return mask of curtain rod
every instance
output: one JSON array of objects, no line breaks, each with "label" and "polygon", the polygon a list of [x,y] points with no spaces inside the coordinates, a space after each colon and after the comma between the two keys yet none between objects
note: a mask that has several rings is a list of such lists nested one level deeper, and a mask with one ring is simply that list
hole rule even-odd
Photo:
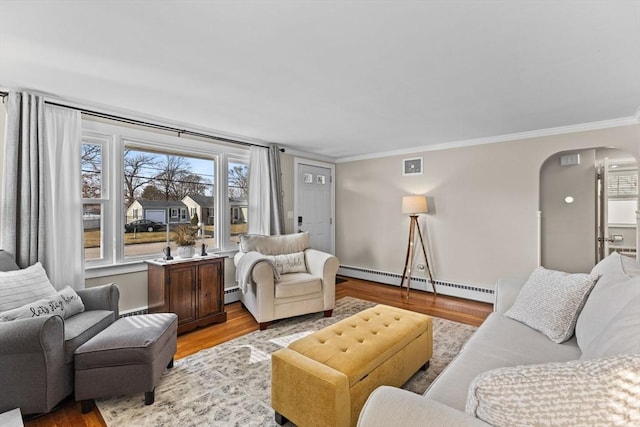
[{"label": "curtain rod", "polygon": [[[153,123],[135,119],[128,118],[106,113],[94,111],[88,109],[64,104],[51,101],[45,101],[46,104],[61,107],[68,108],[79,111],[84,114],[95,117],[103,118],[124,123],[177,133],[179,137],[184,134],[187,135],[211,139],[223,142],[248,146],[254,146],[265,147],[264,145],[258,144],[226,138],[199,132],[192,131],[185,129],[181,129],[170,126]],[[0,91],[0,97],[4,98],[8,96],[8,92]],[[279,148],[279,152],[285,152],[285,148]]]}]

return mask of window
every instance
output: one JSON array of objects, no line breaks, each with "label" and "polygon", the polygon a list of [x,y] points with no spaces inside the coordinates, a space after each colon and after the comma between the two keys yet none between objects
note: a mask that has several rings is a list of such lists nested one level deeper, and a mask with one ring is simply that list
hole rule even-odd
[{"label": "window", "polygon": [[[82,172],[83,221],[86,267],[110,266],[130,263],[163,256],[163,249],[169,244],[174,255],[177,247],[172,240],[172,229],[181,224],[193,227],[197,236],[196,244],[205,243],[209,252],[236,250],[237,246],[228,237],[246,231],[246,174],[248,170],[248,150],[244,147],[229,147],[182,137],[174,137],[158,133],[85,120],[83,126]],[[233,217],[234,229],[224,215],[217,215],[218,210],[228,213],[232,206],[232,193],[234,206],[241,210]],[[234,175],[220,185],[221,170],[228,170]],[[228,191],[229,197],[219,197]]]},{"label": "window", "polygon": [[105,226],[103,218],[108,206],[108,190],[106,184],[108,180],[104,159],[104,148],[110,141],[109,137],[86,134],[83,138],[81,153],[82,195],[82,213],[85,254],[85,261],[104,259],[104,248]]},{"label": "window", "polygon": [[[150,256],[160,253],[167,245],[167,239],[171,240],[171,231],[181,223],[197,228],[202,226],[197,219],[193,224],[188,213],[187,203],[196,202],[204,203],[208,199],[213,200],[215,168],[216,159],[196,157],[175,152],[151,151],[147,149],[134,148],[135,142],[125,143],[123,158],[124,207],[127,220],[134,217],[137,210],[141,211],[140,219],[150,221],[138,224],[130,223],[125,224],[124,233],[124,258]],[[217,248],[212,226],[210,230],[197,230],[200,243],[205,243],[212,248]]]},{"label": "window", "polygon": [[636,168],[624,167],[619,167],[609,171],[608,180],[608,221],[610,225],[627,226],[632,226],[636,225],[636,210],[638,210],[638,172]]},{"label": "window", "polygon": [[239,235],[247,233],[248,207],[248,179],[249,167],[248,162],[237,159],[230,159],[228,165],[228,175],[227,173],[228,182],[227,186],[228,192],[228,201],[230,208],[230,242],[238,244],[239,240]]}]

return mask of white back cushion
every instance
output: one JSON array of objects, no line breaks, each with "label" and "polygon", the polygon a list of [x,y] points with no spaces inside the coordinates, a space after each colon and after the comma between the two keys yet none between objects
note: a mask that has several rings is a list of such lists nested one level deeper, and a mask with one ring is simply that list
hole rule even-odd
[{"label": "white back cushion", "polygon": [[252,235],[240,235],[240,249],[244,252],[256,251],[264,255],[278,255],[302,252],[310,247],[310,240],[308,232],[276,236]]},{"label": "white back cushion", "polygon": [[592,273],[602,274],[588,298],[577,320],[575,331],[578,345],[583,353],[594,354],[595,350],[592,346],[597,338],[608,328],[608,324],[626,304],[640,294],[640,276],[632,277],[627,271],[634,272],[636,262],[618,254],[614,253],[600,262],[593,268]]}]

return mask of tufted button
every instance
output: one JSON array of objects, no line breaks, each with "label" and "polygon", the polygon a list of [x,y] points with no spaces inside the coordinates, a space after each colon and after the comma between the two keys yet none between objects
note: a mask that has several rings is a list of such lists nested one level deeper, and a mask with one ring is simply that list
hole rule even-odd
[{"label": "tufted button", "polygon": [[386,327],[389,327],[389,323],[384,323],[385,328]]},{"label": "tufted button", "polygon": [[400,317],[396,316],[393,318],[397,321],[401,320],[400,319]]},{"label": "tufted button", "polygon": [[359,338],[358,341],[359,343],[363,343],[364,341],[364,339],[363,338]]},{"label": "tufted button", "polygon": [[343,352],[347,352],[348,350],[348,348],[344,348],[340,350]]}]

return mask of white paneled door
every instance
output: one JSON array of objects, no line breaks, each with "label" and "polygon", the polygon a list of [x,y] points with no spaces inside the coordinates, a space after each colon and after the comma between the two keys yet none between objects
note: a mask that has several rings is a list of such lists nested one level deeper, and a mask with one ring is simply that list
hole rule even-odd
[{"label": "white paneled door", "polygon": [[332,169],[319,166],[300,163],[298,166],[297,181],[296,226],[296,231],[306,231],[310,232],[311,247],[325,252],[332,253],[332,181]]}]

